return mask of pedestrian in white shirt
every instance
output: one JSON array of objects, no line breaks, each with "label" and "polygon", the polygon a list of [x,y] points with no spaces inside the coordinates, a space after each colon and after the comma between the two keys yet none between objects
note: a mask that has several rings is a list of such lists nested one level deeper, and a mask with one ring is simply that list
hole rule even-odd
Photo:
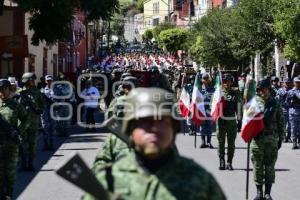
[{"label": "pedestrian in white shirt", "polygon": [[88,127],[87,126],[86,131],[90,131],[94,132],[96,130],[95,128],[95,124],[94,113],[96,110],[98,106],[100,97],[100,93],[97,88],[92,85],[92,81],[90,79],[86,81],[86,87],[81,93],[84,99],[84,104],[86,111],[86,123]]}]

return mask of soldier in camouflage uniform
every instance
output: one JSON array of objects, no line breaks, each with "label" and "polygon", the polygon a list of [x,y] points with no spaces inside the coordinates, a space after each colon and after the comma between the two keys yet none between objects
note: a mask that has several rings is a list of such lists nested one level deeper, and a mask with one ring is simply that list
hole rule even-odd
[{"label": "soldier in camouflage uniform", "polygon": [[[7,130],[3,124],[1,124],[0,131],[0,199],[3,200],[3,199],[7,200],[12,199],[14,185],[16,180],[16,170],[18,154],[18,146],[20,142],[19,137],[19,134],[16,134]],[[23,106],[11,98],[10,97],[10,81],[3,79],[0,82],[0,117],[6,122],[16,129],[24,131],[28,126],[27,119],[27,114]],[[21,133],[20,131],[20,135],[24,135]]]},{"label": "soldier in camouflage uniform", "polygon": [[[223,79],[224,97],[224,101],[222,113],[224,115],[218,119],[217,124],[217,130],[218,148],[218,152],[220,163],[219,169],[222,170],[228,169],[229,170],[233,170],[232,162],[233,160],[235,148],[235,143],[237,132],[237,120],[236,115],[238,111],[238,107],[241,102],[241,100],[239,92],[231,88],[234,81],[233,76],[229,74],[225,74]],[[227,139],[228,146],[227,157],[227,164],[225,167],[225,147],[226,137]]]},{"label": "soldier in camouflage uniform", "polygon": [[46,102],[42,94],[39,89],[35,86],[36,74],[29,72],[23,74],[22,78],[22,82],[24,86],[19,92],[19,102],[24,105],[27,112],[28,112],[28,116],[27,116],[30,120],[30,127],[27,131],[23,140],[23,144],[21,149],[20,147],[21,161],[21,166],[20,170],[30,171],[34,171],[34,161],[35,151],[36,145],[37,133],[39,126],[40,120],[40,116],[45,108]]},{"label": "soldier in camouflage uniform", "polygon": [[284,142],[290,142],[291,140],[291,129],[289,117],[289,108],[286,101],[288,92],[292,89],[292,84],[293,84],[291,79],[289,78],[285,78],[283,82],[284,84],[284,86],[278,90],[276,95],[275,99],[281,104],[285,121],[286,132],[287,134],[285,137],[285,138]]},{"label": "soldier in camouflage uniform", "polygon": [[[97,178],[107,190],[114,194],[118,195],[120,199],[150,199],[187,200],[191,199],[212,200],[222,200],[226,199],[225,195],[212,175],[193,161],[174,153],[174,149],[176,133],[180,130],[180,123],[174,119],[172,113],[173,99],[173,95],[164,90],[156,88],[138,88],[131,91],[126,100],[125,111],[126,109],[125,117],[120,126],[121,134],[131,139],[134,151],[130,152],[120,159],[111,167],[97,173]],[[84,200],[90,200],[95,199],[91,196],[87,195]],[[156,110],[163,104],[163,109]],[[134,109],[128,109],[130,107]]]},{"label": "soldier in camouflage uniform", "polygon": [[[263,131],[251,141],[250,147],[251,149],[251,158],[253,165],[254,181],[257,187],[257,195],[254,200],[271,200],[271,187],[275,180],[275,165],[278,155],[278,151],[281,147],[282,142],[285,130],[284,129],[284,121],[281,107],[279,102],[274,99],[272,95],[271,86],[269,79],[263,79],[258,82],[257,88],[258,94],[264,101],[265,105],[264,114],[264,124],[265,126]],[[265,184],[265,194],[263,198],[263,184]]]}]

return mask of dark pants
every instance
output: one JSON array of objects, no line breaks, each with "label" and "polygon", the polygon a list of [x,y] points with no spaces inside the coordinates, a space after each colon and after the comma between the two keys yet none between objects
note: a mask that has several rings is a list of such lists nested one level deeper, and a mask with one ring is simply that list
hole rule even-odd
[{"label": "dark pants", "polygon": [[96,108],[91,108],[87,107],[86,110],[86,124],[88,125],[92,124],[93,125],[95,124],[94,113],[96,110]]}]

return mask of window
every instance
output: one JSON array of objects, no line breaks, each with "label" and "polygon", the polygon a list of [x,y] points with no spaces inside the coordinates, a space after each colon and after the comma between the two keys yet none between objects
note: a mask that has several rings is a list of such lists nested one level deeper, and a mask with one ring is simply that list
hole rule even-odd
[{"label": "window", "polygon": [[159,25],[159,18],[155,18],[157,19],[153,19],[153,26],[155,26]]},{"label": "window", "polygon": [[155,2],[157,3],[153,3],[153,15],[155,15],[159,14],[159,2]]}]

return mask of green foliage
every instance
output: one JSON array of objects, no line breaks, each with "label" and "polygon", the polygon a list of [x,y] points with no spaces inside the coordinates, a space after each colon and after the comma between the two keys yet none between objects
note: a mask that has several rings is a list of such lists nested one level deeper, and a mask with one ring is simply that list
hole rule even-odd
[{"label": "green foliage", "polygon": [[196,41],[193,46],[192,44],[191,50],[191,54],[196,62],[204,64],[208,66],[214,66],[218,64],[218,62],[214,55],[213,56],[212,51],[206,51],[206,47],[207,45],[204,40],[202,36],[198,36],[196,39]]},{"label": "green foliage", "polygon": [[201,63],[213,66],[219,64],[224,67],[231,68],[235,68],[239,66],[248,62],[248,57],[244,57],[241,52],[239,48],[237,48],[240,44],[236,42],[233,36],[234,31],[232,25],[235,24],[235,13],[230,9],[215,9],[210,11],[207,15],[203,17],[194,25],[193,30],[198,36],[195,41],[192,45],[191,49],[191,53],[194,59]]},{"label": "green foliage", "polygon": [[137,8],[141,13],[144,12],[144,4],[146,0],[137,0]]},{"label": "green foliage", "polygon": [[123,35],[125,30],[124,29],[125,24],[124,17],[124,16],[120,14],[116,14],[112,17],[111,22],[111,33],[118,36],[122,36]]},{"label": "green foliage", "polygon": [[32,15],[29,20],[29,28],[34,31],[32,39],[31,38],[32,44],[37,45],[43,41],[52,44],[60,40],[64,40],[66,38],[70,35],[70,28],[69,24],[73,18],[74,11],[78,9],[86,13],[88,22],[89,21],[101,18],[105,20],[106,19],[110,19],[115,11],[117,11],[119,3],[118,0],[88,0],[90,1],[82,0],[49,0],[45,1],[37,0],[14,0],[24,12],[30,12]]},{"label": "green foliage", "polygon": [[153,36],[157,41],[158,39],[158,38],[161,32],[165,30],[176,28],[177,27],[173,24],[167,22],[163,22],[165,23],[162,23],[157,26],[153,29]]},{"label": "green foliage", "polygon": [[172,28],[174,29],[170,29],[162,31],[161,31],[158,37],[158,41],[159,45],[169,52],[171,53],[175,53],[179,50],[186,50],[187,48],[187,39],[189,35],[188,31],[186,29]]},{"label": "green foliage", "polygon": [[284,47],[284,53],[286,57],[294,60],[295,61],[300,62],[300,9],[300,5],[299,0],[275,0],[274,2],[277,9],[274,10],[275,31],[276,31],[278,37],[280,42],[282,42]]},{"label": "green foliage", "polygon": [[146,39],[151,40],[153,37],[153,30],[152,29],[148,29],[144,32],[143,36],[145,40]]},{"label": "green foliage", "polygon": [[236,39],[243,41],[241,42],[246,42],[245,44],[248,51],[253,53],[257,51],[263,52],[268,51],[269,44],[273,43],[275,39],[274,22],[273,16],[272,14],[275,8],[274,5],[273,0],[241,0],[239,5],[236,10],[238,18],[235,21],[237,26],[235,31],[242,31],[242,34],[237,35]]}]

